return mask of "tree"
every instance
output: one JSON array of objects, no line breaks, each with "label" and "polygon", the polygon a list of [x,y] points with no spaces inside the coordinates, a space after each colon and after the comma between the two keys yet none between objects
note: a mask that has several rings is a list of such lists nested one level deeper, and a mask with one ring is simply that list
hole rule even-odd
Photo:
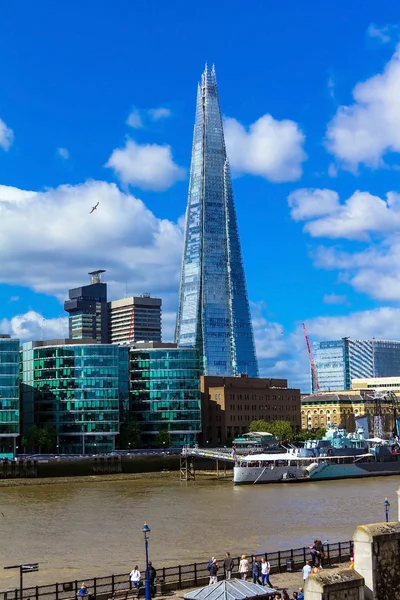
[{"label": "tree", "polygon": [[42,452],[42,447],[48,451],[55,446],[56,430],[53,426],[43,427],[39,427],[34,425],[28,430],[26,438],[25,436],[26,445],[32,446],[34,449],[38,448],[39,454]]},{"label": "tree", "polygon": [[23,453],[26,454],[26,449],[29,444],[29,441],[27,437],[25,436],[23,436],[21,440],[21,442],[23,449]]},{"label": "tree", "polygon": [[285,443],[289,442],[293,440],[294,434],[292,426],[290,422],[281,420],[277,420],[270,423],[270,432],[277,438],[278,438],[281,443]]},{"label": "tree", "polygon": [[251,432],[265,432],[272,433],[270,430],[270,423],[264,420],[255,420],[250,423],[249,430]]},{"label": "tree", "polygon": [[120,430],[118,437],[118,445],[119,449],[138,448],[141,446],[142,434],[140,423],[136,420],[131,420],[121,423]]},{"label": "tree", "polygon": [[326,435],[326,428],[319,428],[315,433],[315,439],[320,440]]},{"label": "tree", "polygon": [[168,430],[166,429],[160,429],[156,436],[155,443],[156,447],[161,448],[167,448],[171,446],[171,436]]},{"label": "tree", "polygon": [[262,420],[258,420],[251,423],[249,429],[252,432],[262,432],[269,433],[278,438],[281,443],[289,442],[294,439],[294,434],[292,426],[290,422],[278,420],[269,422]]}]

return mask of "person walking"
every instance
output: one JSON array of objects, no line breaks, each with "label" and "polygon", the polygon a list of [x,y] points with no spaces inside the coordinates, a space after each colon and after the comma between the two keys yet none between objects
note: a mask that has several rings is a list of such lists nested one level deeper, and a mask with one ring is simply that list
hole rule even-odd
[{"label": "person walking", "polygon": [[137,564],[132,571],[130,573],[130,580],[136,589],[139,589],[140,585],[141,578],[141,574],[139,570]]},{"label": "person walking", "polygon": [[230,581],[232,572],[234,566],[234,562],[229,552],[227,552],[224,561],[224,565],[225,579]]},{"label": "person walking", "polygon": [[259,578],[260,572],[260,565],[258,561],[256,556],[253,556],[252,561],[252,569],[253,583],[261,585],[260,576]]},{"label": "person walking", "polygon": [[156,592],[155,580],[156,578],[156,571],[152,564],[152,562],[148,562],[148,575],[150,583],[150,590],[151,596],[155,597],[154,596]]},{"label": "person walking", "polygon": [[306,561],[306,563],[302,569],[303,577],[303,581],[306,581],[312,571],[312,568],[310,564],[310,561]]},{"label": "person walking", "polygon": [[209,584],[216,584],[217,582],[217,575],[219,567],[218,566],[217,560],[214,558],[209,570],[210,575],[210,579]]},{"label": "person walking", "polygon": [[300,600],[304,600],[304,594],[303,589],[304,588],[300,587],[298,589],[298,594],[297,599]]},{"label": "person walking", "polygon": [[269,561],[268,561],[263,557],[261,560],[261,579],[262,585],[263,587],[267,583],[268,586],[272,588],[273,587],[270,581],[269,575],[270,573],[270,569],[271,567]]},{"label": "person walking", "polygon": [[246,559],[246,555],[243,554],[240,561],[239,566],[239,572],[242,580],[246,581],[247,579],[248,574],[250,570],[250,566],[248,560]]}]

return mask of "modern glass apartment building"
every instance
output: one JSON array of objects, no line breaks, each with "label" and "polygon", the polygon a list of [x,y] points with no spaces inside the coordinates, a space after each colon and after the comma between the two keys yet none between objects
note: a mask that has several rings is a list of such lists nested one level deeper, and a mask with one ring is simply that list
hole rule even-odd
[{"label": "modern glass apartment building", "polygon": [[115,438],[119,431],[119,407],[127,393],[127,381],[122,381],[129,375],[123,363],[127,360],[128,349],[112,345],[96,344],[94,340],[79,344],[74,340],[56,340],[51,342],[31,342],[23,344],[22,355],[22,402],[24,435],[32,425],[55,427],[57,451],[61,453],[70,454],[94,454],[112,451],[115,447]]},{"label": "modern glass apartment building", "polygon": [[400,342],[396,341],[373,340],[353,340],[349,338],[344,338],[340,340],[313,342],[313,351],[320,391],[352,390],[352,379],[359,379],[375,377],[388,377],[400,375]]},{"label": "modern glass apartment building", "polygon": [[0,458],[13,457],[16,451],[16,440],[20,433],[20,414],[19,405],[20,401],[19,384],[19,340],[15,339],[11,339],[9,335],[0,335]]},{"label": "modern glass apartment building", "polygon": [[183,256],[181,274],[180,293],[175,340],[179,347],[196,347],[200,349],[203,371],[205,375],[233,376],[245,373],[250,377],[258,377],[258,369],[234,202],[229,166],[226,152],[215,70],[206,68],[198,87],[196,116],[194,130]]},{"label": "modern glass apartment building", "polygon": [[173,446],[179,446],[196,443],[196,434],[201,432],[200,368],[199,351],[194,348],[177,348],[175,344],[150,343],[138,344],[130,351],[130,419],[136,418],[140,423],[145,444],[154,445],[156,435],[161,430],[168,430],[171,436]]}]

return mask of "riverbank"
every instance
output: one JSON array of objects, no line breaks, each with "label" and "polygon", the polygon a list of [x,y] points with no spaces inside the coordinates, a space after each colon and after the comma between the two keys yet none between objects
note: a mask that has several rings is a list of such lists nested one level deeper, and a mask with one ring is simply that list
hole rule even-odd
[{"label": "riverbank", "polygon": [[[36,478],[0,479],[0,488],[24,487],[65,484],[73,485],[83,483],[110,483],[118,481],[153,480],[167,479],[168,480],[180,480],[180,472],[176,471],[162,471],[158,472],[124,473],[112,474],[77,476]],[[202,480],[217,479],[216,471],[196,471],[196,478]],[[227,474],[226,478],[221,473],[218,480],[232,481],[232,475]]]}]

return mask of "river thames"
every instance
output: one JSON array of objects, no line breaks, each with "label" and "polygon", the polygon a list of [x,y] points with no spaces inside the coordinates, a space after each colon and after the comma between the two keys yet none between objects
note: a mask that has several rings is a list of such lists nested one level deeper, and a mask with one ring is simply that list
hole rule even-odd
[{"label": "river thames", "polygon": [[[384,520],[383,497],[388,496],[391,503],[391,518],[397,520],[397,500],[396,491],[400,478],[393,477],[297,484],[278,484],[234,487],[231,481],[210,479],[193,482],[181,482],[176,479],[152,479],[40,485],[0,488],[0,524],[1,530],[0,567],[25,562],[40,562],[40,572],[26,575],[25,586],[86,577],[128,572],[136,563],[143,570],[144,548],[141,528],[146,520],[151,528],[150,541],[150,558],[156,567],[206,560],[213,554],[221,558],[228,549],[235,556],[242,553],[260,552],[309,545],[315,537],[337,541],[351,539],[356,525]],[[0,570],[0,586],[3,590],[17,585],[17,572]]]}]

